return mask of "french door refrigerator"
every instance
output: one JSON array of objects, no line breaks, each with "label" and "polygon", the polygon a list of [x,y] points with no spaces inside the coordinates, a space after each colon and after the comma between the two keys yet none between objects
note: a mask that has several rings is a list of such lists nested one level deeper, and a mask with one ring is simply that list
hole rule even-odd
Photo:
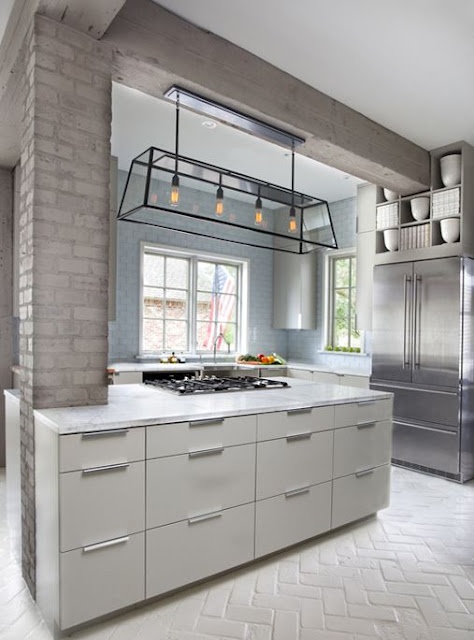
[{"label": "french door refrigerator", "polygon": [[474,333],[473,312],[474,262],[468,258],[450,257],[411,262],[377,265],[374,269],[373,359],[371,388],[394,392],[393,451],[393,463],[444,476],[463,483],[474,476]]}]

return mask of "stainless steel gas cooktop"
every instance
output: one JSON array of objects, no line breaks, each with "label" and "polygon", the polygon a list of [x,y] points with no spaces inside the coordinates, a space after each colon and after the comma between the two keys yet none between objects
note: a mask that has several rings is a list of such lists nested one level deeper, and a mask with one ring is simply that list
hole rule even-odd
[{"label": "stainless steel gas cooktop", "polygon": [[265,389],[286,388],[290,385],[286,382],[273,379],[260,378],[248,376],[234,377],[222,377],[210,376],[208,377],[186,377],[182,379],[176,379],[172,377],[164,379],[146,380],[145,384],[181,395],[236,391],[244,391],[258,389]]}]

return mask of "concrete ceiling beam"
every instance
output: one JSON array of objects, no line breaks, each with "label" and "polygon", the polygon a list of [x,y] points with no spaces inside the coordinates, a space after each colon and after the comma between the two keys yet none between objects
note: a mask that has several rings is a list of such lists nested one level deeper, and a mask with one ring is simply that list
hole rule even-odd
[{"label": "concrete ceiling beam", "polygon": [[125,0],[15,0],[0,46],[0,166],[12,166],[18,160],[19,150],[19,121],[21,110],[18,98],[24,70],[21,49],[35,12],[40,14],[84,33],[96,39],[101,37],[124,4]]},{"label": "concrete ceiling beam", "polygon": [[307,140],[297,149],[299,153],[376,184],[390,188],[402,194],[414,193],[426,189],[430,183],[430,165],[428,152],[406,139],[239,47],[180,18],[148,0],[128,0],[102,38],[115,48],[114,78],[121,83],[159,97],[173,84],[179,84],[201,95],[263,120]]}]

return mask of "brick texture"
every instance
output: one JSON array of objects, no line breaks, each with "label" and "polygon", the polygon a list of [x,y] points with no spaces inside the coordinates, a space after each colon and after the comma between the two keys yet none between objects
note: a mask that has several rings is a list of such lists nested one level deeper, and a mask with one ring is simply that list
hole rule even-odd
[{"label": "brick texture", "polygon": [[21,187],[19,233],[20,255],[19,289],[21,394],[22,509],[23,573],[31,591],[35,592],[34,424],[32,409],[106,403],[108,249],[110,133],[111,121],[111,52],[108,47],[53,21],[36,15],[25,42],[26,68],[21,148]]}]

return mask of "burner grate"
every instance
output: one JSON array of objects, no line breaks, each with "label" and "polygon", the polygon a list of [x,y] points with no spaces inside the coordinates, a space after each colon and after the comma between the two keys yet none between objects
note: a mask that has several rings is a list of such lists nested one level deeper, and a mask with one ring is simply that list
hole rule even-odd
[{"label": "burner grate", "polygon": [[200,378],[194,377],[186,377],[182,379],[176,379],[172,376],[165,379],[146,380],[145,384],[181,395],[187,395],[201,393],[208,393],[242,391],[260,389],[283,388],[290,387],[287,382],[273,379],[259,378],[250,376],[228,377],[223,377],[209,376]]}]

